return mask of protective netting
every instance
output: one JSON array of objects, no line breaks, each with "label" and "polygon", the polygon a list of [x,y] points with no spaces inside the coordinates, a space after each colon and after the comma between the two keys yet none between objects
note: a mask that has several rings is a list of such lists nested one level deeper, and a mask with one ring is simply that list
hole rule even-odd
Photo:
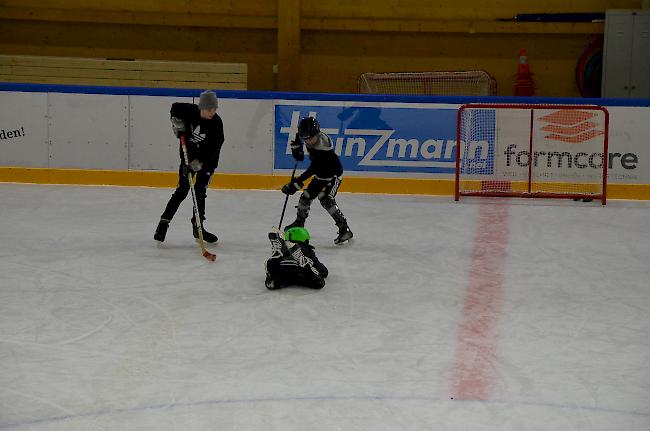
[{"label": "protective netting", "polygon": [[457,196],[466,195],[578,198],[598,198],[604,201],[608,160],[607,144],[608,128],[608,114],[604,108],[592,106],[474,104],[461,107],[458,114]]},{"label": "protective netting", "polygon": [[496,80],[485,71],[479,70],[477,71],[448,71],[426,72],[364,73],[359,77],[357,84],[359,93],[375,94],[425,95],[474,96],[487,96],[496,95]]}]

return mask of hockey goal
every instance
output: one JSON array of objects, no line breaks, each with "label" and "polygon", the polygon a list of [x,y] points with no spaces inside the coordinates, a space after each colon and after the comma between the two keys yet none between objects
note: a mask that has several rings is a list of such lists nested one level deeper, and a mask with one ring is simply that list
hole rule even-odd
[{"label": "hockey goal", "polygon": [[607,184],[609,115],[604,107],[585,105],[504,104],[466,104],[459,108],[457,118],[457,131],[455,199],[459,200],[460,196],[495,196],[553,198],[598,199],[605,205]]},{"label": "hockey goal", "polygon": [[359,93],[370,94],[425,95],[460,96],[487,96],[496,95],[496,81],[488,72],[481,70],[473,71],[445,71],[423,72],[364,73],[358,78],[357,85]]}]

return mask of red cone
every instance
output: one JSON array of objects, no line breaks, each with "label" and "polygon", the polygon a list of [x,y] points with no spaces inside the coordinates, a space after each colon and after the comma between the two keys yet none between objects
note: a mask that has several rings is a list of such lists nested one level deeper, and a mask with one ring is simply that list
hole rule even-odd
[{"label": "red cone", "polygon": [[531,96],[535,95],[536,88],[532,73],[530,72],[530,68],[527,61],[527,52],[525,48],[520,48],[520,56],[517,75],[516,73],[515,77],[514,94],[517,96]]}]

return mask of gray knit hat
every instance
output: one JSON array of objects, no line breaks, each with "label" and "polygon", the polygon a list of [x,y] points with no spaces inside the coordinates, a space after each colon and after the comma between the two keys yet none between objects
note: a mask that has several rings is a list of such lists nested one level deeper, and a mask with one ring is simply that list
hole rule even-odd
[{"label": "gray knit hat", "polygon": [[208,90],[201,93],[198,105],[199,109],[203,109],[207,110],[214,109],[218,108],[218,100],[216,94],[212,91]]}]

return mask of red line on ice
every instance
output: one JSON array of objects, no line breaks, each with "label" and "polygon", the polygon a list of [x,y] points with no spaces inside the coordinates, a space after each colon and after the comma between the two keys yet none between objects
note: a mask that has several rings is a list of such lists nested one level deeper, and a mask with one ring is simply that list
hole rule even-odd
[{"label": "red line on ice", "polygon": [[507,250],[509,227],[509,205],[501,203],[496,204],[486,203],[479,206],[478,217],[468,278],[468,282],[456,342],[456,351],[451,374],[451,395],[454,399],[475,400],[486,400],[490,397],[496,377],[496,359],[499,335],[498,328],[503,296],[503,282]]}]

